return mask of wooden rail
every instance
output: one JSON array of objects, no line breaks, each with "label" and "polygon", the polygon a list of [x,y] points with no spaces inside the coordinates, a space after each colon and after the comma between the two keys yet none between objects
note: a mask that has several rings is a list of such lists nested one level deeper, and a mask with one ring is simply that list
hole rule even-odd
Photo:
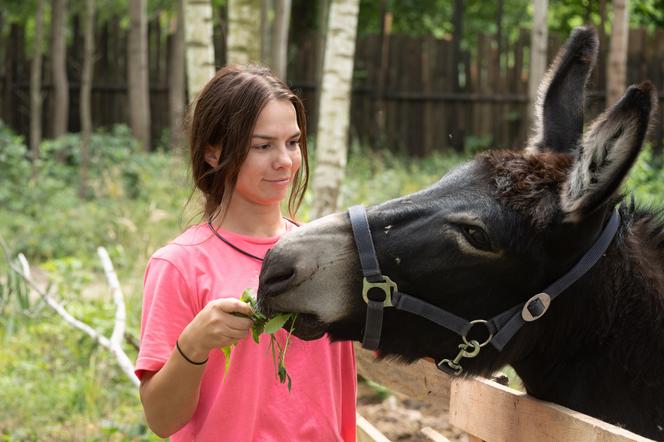
[{"label": "wooden rail", "polygon": [[[449,420],[452,425],[468,433],[472,442],[531,442],[585,441],[602,442],[634,441],[643,442],[650,440],[629,431],[556,404],[538,400],[524,393],[504,386],[490,380],[478,378],[452,378],[440,372],[432,363],[422,360],[410,365],[406,365],[393,361],[376,361],[374,354],[356,345],[358,373],[364,377],[385,386],[398,396],[407,397],[425,402],[438,412],[449,411]],[[432,440],[446,440],[443,436],[430,429],[422,432]]]}]

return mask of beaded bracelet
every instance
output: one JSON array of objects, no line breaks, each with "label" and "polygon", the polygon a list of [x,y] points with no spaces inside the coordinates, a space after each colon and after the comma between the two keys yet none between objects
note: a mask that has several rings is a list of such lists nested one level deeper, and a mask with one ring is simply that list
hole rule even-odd
[{"label": "beaded bracelet", "polygon": [[179,343],[177,339],[176,342],[176,346],[178,351],[183,358],[188,362],[194,365],[203,365],[207,363],[208,362],[208,358],[201,362],[197,362],[192,360],[184,354],[179,345]]}]

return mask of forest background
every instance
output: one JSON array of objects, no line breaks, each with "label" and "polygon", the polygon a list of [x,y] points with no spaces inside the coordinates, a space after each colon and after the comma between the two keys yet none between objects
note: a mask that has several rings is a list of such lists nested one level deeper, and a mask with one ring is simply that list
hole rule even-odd
[{"label": "forest background", "polygon": [[[156,440],[146,427],[134,382],[122,361],[134,361],[138,344],[143,269],[150,254],[199,218],[199,200],[187,178],[186,139],[183,129],[188,102],[195,96],[197,71],[206,75],[228,62],[251,60],[271,65],[303,98],[308,112],[313,177],[328,175],[315,161],[328,154],[341,178],[330,186],[316,185],[306,196],[300,217],[303,222],[356,203],[371,204],[420,189],[440,178],[447,170],[482,149],[521,147],[528,136],[529,110],[541,72],[574,26],[590,23],[598,29],[601,42],[600,58],[589,84],[587,118],[597,115],[628,84],[648,79],[664,92],[664,0],[500,1],[460,0],[81,0],[2,0],[0,7],[0,238],[4,259],[0,260],[0,433],[2,440]],[[626,186],[642,203],[659,205],[664,191],[662,113]],[[207,54],[186,58],[196,36],[185,33],[185,22],[195,22],[199,16]],[[115,284],[99,254],[99,246],[107,252],[120,283]],[[326,90],[325,76],[338,75],[339,82]],[[333,61],[344,52],[350,66]],[[190,15],[199,6],[207,11],[201,16]],[[324,107],[338,101],[338,109]]]}]

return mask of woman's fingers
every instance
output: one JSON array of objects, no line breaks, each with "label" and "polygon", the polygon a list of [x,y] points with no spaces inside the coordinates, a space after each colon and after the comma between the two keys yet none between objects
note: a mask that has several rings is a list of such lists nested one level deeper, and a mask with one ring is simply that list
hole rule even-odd
[{"label": "woman's fingers", "polygon": [[250,305],[238,299],[234,298],[221,298],[210,302],[214,305],[214,307],[224,312],[229,313],[237,313],[243,315],[247,317],[252,317],[253,311]]}]

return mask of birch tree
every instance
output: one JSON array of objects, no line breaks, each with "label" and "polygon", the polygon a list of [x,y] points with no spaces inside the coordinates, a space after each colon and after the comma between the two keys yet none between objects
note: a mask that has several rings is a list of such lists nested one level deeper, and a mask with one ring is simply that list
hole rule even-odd
[{"label": "birch tree", "polygon": [[189,101],[193,102],[209,79],[213,76],[215,71],[213,37],[212,6],[210,0],[185,0],[185,25],[186,71],[189,96]]},{"label": "birch tree", "polygon": [[128,73],[129,111],[130,124],[133,134],[142,144],[145,150],[150,149],[150,119],[148,65],[147,28],[147,0],[129,0],[130,26],[128,44]]},{"label": "birch tree", "polygon": [[259,61],[261,56],[261,40],[259,37],[261,30],[261,0],[228,0],[228,21],[227,50],[227,64],[246,64]]},{"label": "birch tree", "polygon": [[30,133],[29,142],[33,163],[33,174],[36,170],[36,163],[40,156],[39,147],[41,143],[42,133],[42,105],[41,82],[42,56],[43,24],[43,0],[36,0],[35,27],[33,49],[33,54],[31,62],[30,95]]},{"label": "birch tree", "polygon": [[534,8],[533,22],[531,34],[530,68],[529,73],[529,109],[528,114],[529,118],[533,118],[535,106],[538,98],[538,87],[545,74],[547,63],[548,30],[547,21],[548,0],[534,0],[533,4]]},{"label": "birch tree", "polygon": [[84,47],[83,66],[81,74],[80,101],[79,99],[81,126],[81,159],[80,172],[81,178],[80,182],[79,195],[84,198],[87,194],[88,171],[89,157],[89,148],[92,131],[91,104],[91,90],[93,74],[94,56],[94,32],[95,0],[86,0],[86,7],[83,26],[84,30]]},{"label": "birch tree", "polygon": [[186,99],[185,87],[185,52],[184,45],[185,41],[184,36],[184,0],[177,0],[175,4],[176,12],[174,23],[175,28],[171,37],[169,51],[170,51],[168,75],[169,91],[169,123],[171,135],[171,148],[177,148],[182,140],[182,124]]},{"label": "birch tree", "polygon": [[63,135],[67,132],[68,124],[69,102],[69,86],[66,67],[66,42],[67,6],[67,0],[53,0],[51,14],[52,20],[51,24],[52,58],[52,70],[54,85],[53,107],[52,120],[53,124],[52,129],[53,137],[58,137]]},{"label": "birch tree", "polygon": [[291,0],[277,0],[275,9],[274,30],[273,36],[271,42],[271,65],[273,70],[279,78],[285,81],[287,76],[287,62],[288,40],[290,22],[291,10],[292,5]]},{"label": "birch tree", "polygon": [[323,68],[317,137],[315,145],[316,151],[316,165],[313,186],[314,198],[313,217],[319,217],[337,210],[338,198],[346,167],[352,78],[359,7],[359,0],[332,0],[330,6]]},{"label": "birch tree", "polygon": [[627,56],[628,40],[629,0],[613,0],[613,4],[614,16],[610,41],[609,58],[607,69],[607,106],[613,105],[622,95],[624,91],[626,83],[626,74]]}]

